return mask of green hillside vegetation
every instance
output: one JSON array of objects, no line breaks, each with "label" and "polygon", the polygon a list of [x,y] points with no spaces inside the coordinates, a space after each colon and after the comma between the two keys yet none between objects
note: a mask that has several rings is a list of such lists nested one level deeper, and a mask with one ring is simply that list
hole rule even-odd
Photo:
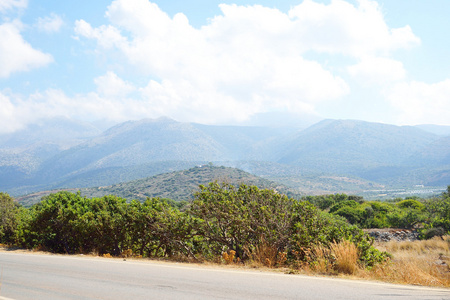
[{"label": "green hillside vegetation", "polygon": [[238,169],[206,164],[185,170],[161,174],[149,178],[137,180],[125,183],[121,183],[106,187],[93,188],[81,190],[82,194],[91,197],[96,197],[111,194],[117,195],[123,198],[143,200],[154,197],[165,198],[169,198],[176,201],[187,200],[191,200],[194,194],[198,189],[199,185],[204,185],[214,181],[225,182],[236,185],[243,183],[257,186],[261,188],[282,189],[286,193],[286,189],[276,183],[253,175]]},{"label": "green hillside vegetation", "polygon": [[[165,173],[142,179],[106,186],[92,188],[72,189],[66,189],[72,192],[80,191],[81,195],[89,198],[96,197],[100,197],[112,194],[130,200],[135,199],[143,202],[148,198],[156,197],[170,199],[176,201],[183,201],[192,200],[194,192],[198,191],[199,185],[204,185],[214,181],[225,182],[236,185],[244,183],[262,188],[274,189],[289,196],[298,198],[302,195],[294,189],[282,185],[277,183],[251,174],[236,168],[217,166],[210,164],[205,164],[181,171],[177,171]],[[40,192],[17,198],[20,203],[25,206],[30,206],[40,201],[42,197],[56,191]]]}]

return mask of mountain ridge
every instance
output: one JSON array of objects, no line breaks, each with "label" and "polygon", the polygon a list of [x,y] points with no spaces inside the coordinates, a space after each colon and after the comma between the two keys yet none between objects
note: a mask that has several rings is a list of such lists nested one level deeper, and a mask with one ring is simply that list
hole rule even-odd
[{"label": "mountain ridge", "polygon": [[[178,122],[167,118],[123,122],[89,138],[90,126],[86,127],[87,131],[78,133],[83,139],[67,149],[51,150],[57,152],[39,157],[35,152],[25,150],[21,152],[15,148],[0,148],[0,190],[11,191],[15,194],[64,186],[85,188],[97,184],[109,184],[175,170],[209,162],[231,165],[235,163],[259,162],[260,173],[276,179],[281,168],[299,168],[309,174],[315,173],[310,186],[316,186],[319,178],[351,177],[357,180],[370,181],[375,185],[408,185],[450,182],[450,176],[446,170],[450,170],[449,157],[444,150],[450,149],[450,139],[414,126],[399,126],[355,120],[324,120],[302,130],[291,128],[269,128],[254,126],[217,126]],[[292,181],[306,180],[304,176],[292,173],[285,179]],[[318,173],[329,174],[324,177]],[[366,183],[360,186],[371,186]]]}]

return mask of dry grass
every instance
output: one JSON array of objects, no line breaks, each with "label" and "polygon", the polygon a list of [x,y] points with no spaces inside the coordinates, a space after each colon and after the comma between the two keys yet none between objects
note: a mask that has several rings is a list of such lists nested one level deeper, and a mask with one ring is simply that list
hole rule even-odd
[{"label": "dry grass", "polygon": [[272,267],[276,264],[278,251],[277,251],[276,247],[275,247],[269,243],[268,243],[263,239],[262,238],[258,246],[257,244],[255,251],[252,255],[252,258],[254,262],[254,263],[266,266],[267,267]]},{"label": "dry grass", "polygon": [[325,274],[334,274],[338,273],[349,274],[353,274],[360,269],[358,265],[358,249],[354,244],[346,240],[344,240],[338,243],[333,243],[329,248],[319,245],[312,248],[310,253],[307,253],[308,259],[311,263],[306,267],[316,273]]},{"label": "dry grass", "polygon": [[391,253],[393,256],[392,260],[369,271],[363,271],[358,275],[367,278],[397,283],[441,287],[450,287],[450,236],[443,239],[437,237],[431,240],[421,241],[412,241],[397,242],[393,241],[376,245],[378,249]]},{"label": "dry grass", "polygon": [[[308,267],[314,272],[321,274],[325,274],[330,272],[332,270],[331,251],[330,249],[321,245],[317,245],[311,249],[311,252],[306,254],[308,258],[308,262],[309,260],[311,262]],[[304,267],[306,268],[306,264]]]},{"label": "dry grass", "polygon": [[407,241],[401,242],[393,241],[386,243],[380,243],[375,245],[379,250],[386,251],[392,254],[392,259],[382,265],[378,265],[370,270],[361,268],[358,264],[358,251],[354,244],[348,241],[332,244],[330,248],[319,246],[314,247],[307,255],[309,260],[314,262],[303,266],[302,271],[312,274],[350,275],[354,278],[360,278],[384,281],[393,283],[408,284],[439,287],[450,287],[450,236],[443,239],[438,237],[431,240],[423,241]]},{"label": "dry grass", "polygon": [[333,243],[331,246],[331,251],[335,258],[334,268],[337,272],[347,274],[353,274],[359,269],[358,262],[358,250],[356,245],[347,240],[345,240],[339,243]]},{"label": "dry grass", "polygon": [[272,267],[279,267],[284,266],[287,260],[287,253],[278,251],[277,247],[268,242],[263,238],[261,238],[259,244],[255,247],[255,251],[251,252],[246,249],[247,252],[250,253],[251,260],[250,264],[254,267],[262,266],[271,268]]}]

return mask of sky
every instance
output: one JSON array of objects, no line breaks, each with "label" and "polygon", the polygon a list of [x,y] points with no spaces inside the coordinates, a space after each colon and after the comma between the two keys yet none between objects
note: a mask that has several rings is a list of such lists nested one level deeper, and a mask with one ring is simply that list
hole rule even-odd
[{"label": "sky", "polygon": [[11,133],[47,119],[58,118],[108,125],[129,120],[148,118],[169,117],[178,121],[211,124],[287,126],[307,125],[322,119],[354,119],[400,125],[434,124],[450,126],[450,20],[450,0],[398,0],[392,1],[308,0],[300,1],[238,0],[234,1],[198,0],[108,0],[45,0],[0,0],[0,133]]}]

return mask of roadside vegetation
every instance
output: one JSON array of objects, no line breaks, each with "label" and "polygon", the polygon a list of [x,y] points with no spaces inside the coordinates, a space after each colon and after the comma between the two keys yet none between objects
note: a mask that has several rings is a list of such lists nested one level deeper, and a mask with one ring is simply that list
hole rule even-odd
[{"label": "roadside vegetation", "polygon": [[384,251],[388,251],[392,255],[392,259],[387,263],[374,267],[372,271],[361,274],[361,277],[365,277],[397,283],[441,287],[450,287],[450,235],[442,237],[435,237],[429,240],[407,241],[391,241],[387,243],[377,243],[376,247]]},{"label": "roadside vegetation", "polygon": [[[361,197],[342,194],[306,197],[300,200],[293,199],[269,189],[260,189],[254,186],[211,183],[207,185],[201,185],[193,200],[182,204],[167,199],[149,198],[143,202],[135,200],[128,202],[122,198],[112,195],[95,198],[82,197],[80,193],[60,192],[44,197],[41,202],[28,208],[18,206],[8,194],[0,193],[0,243],[14,247],[70,254],[91,254],[108,257],[136,257],[161,258],[175,260],[281,268],[287,272],[311,272],[317,274],[346,275],[405,283],[450,287],[449,251],[450,241],[445,235],[450,232],[450,188],[440,196],[430,199],[397,199],[391,202],[364,201]],[[383,243],[375,246],[372,239],[361,228],[385,228],[389,227],[418,228],[424,241]]]},{"label": "roadside vegetation", "polygon": [[345,194],[340,194],[320,196],[307,196],[302,199],[313,204],[318,208],[333,215],[342,217],[349,223],[364,229],[375,228],[393,228],[414,229],[418,230],[422,239],[429,239],[435,236],[442,236],[450,232],[450,185],[446,192],[440,196],[427,199],[423,199],[415,197],[405,199],[399,198],[388,201],[365,201],[361,196],[349,196]]}]

